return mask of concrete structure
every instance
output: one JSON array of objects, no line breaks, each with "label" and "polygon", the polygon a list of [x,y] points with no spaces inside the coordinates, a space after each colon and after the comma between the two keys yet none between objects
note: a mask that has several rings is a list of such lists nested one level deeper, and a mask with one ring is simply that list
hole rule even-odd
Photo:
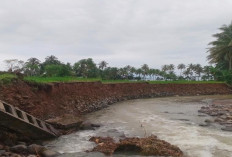
[{"label": "concrete structure", "polygon": [[6,103],[7,102],[0,101],[0,126],[13,130],[16,132],[21,133],[21,134],[31,138],[32,139],[44,139],[57,137],[59,135],[58,131],[54,129],[51,125],[43,121],[38,119],[31,115],[11,105]]}]

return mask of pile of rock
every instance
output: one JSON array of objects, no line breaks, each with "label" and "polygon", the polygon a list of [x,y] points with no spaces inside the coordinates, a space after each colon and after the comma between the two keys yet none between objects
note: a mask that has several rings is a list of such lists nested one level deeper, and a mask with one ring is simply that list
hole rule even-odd
[{"label": "pile of rock", "polygon": [[217,100],[213,101],[211,105],[201,107],[201,109],[197,112],[204,113],[213,117],[214,117],[214,121],[212,122],[218,123],[223,126],[222,130],[228,131],[232,131],[232,101],[231,99],[229,100]]},{"label": "pile of rock", "polygon": [[117,152],[117,153],[121,153],[126,152],[126,153],[131,152],[135,154],[150,156],[164,156],[181,157],[183,156],[183,152],[176,146],[174,146],[167,142],[159,139],[155,136],[150,136],[146,138],[137,138],[137,137],[121,139],[119,142],[115,142],[111,137],[94,137],[90,138],[90,141],[96,142],[97,146],[91,151],[95,151],[103,153],[106,155],[111,155]]},{"label": "pile of rock", "polygon": [[23,142],[18,142],[18,144],[11,147],[3,145],[0,145],[0,157],[41,157],[39,156],[46,157],[54,157],[59,155],[60,154],[47,148],[43,146],[35,144],[32,144],[27,146],[27,144]]}]

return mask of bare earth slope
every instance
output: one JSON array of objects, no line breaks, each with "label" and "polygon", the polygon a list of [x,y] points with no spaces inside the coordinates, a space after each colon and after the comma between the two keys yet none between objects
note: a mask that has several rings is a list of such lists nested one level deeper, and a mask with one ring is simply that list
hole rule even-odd
[{"label": "bare earth slope", "polygon": [[10,85],[0,86],[0,99],[32,114],[40,118],[45,119],[51,118],[65,114],[69,113],[71,114],[78,115],[83,114],[97,110],[119,101],[127,100],[128,99],[143,98],[178,95],[182,96],[191,95],[202,95],[225,94],[232,94],[231,89],[225,84],[159,84],[137,83],[104,84],[100,82],[84,82],[62,83],[55,83],[39,85],[37,84],[30,84],[20,80],[16,80]]}]

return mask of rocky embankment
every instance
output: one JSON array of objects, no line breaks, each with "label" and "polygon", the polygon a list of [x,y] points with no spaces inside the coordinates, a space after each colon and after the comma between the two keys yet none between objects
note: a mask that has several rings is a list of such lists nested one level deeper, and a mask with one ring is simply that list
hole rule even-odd
[{"label": "rocky embankment", "polygon": [[116,102],[130,99],[154,97],[173,96],[177,95],[182,96],[207,95],[220,94],[231,94],[232,92],[230,88],[225,84],[159,84],[137,83],[102,84],[101,82],[84,82],[62,83],[58,83],[44,84],[40,85],[27,83],[19,80],[16,80],[13,84],[5,86],[0,86],[0,99],[21,109],[35,116],[44,120],[57,117],[65,114],[78,115],[84,114],[98,110]]},{"label": "rocky embankment", "polygon": [[232,131],[232,99],[227,99],[229,100],[215,100],[209,105],[201,107],[202,108],[198,111],[201,113],[204,113],[213,117],[214,120],[212,121],[205,121],[208,123],[215,122],[213,123],[218,123],[223,126],[222,129],[223,130],[228,131]]}]

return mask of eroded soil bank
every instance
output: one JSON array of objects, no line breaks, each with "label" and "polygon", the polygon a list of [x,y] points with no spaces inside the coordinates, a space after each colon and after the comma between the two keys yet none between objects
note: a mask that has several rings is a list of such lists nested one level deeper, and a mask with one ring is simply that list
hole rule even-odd
[{"label": "eroded soil bank", "polygon": [[137,83],[104,84],[100,82],[84,82],[62,83],[55,83],[39,85],[37,84],[30,84],[19,80],[15,80],[11,85],[1,86],[0,89],[0,99],[6,102],[18,107],[23,110],[30,113],[35,116],[42,119],[47,119],[52,118],[66,114],[78,115],[87,113],[95,111],[108,106],[109,105],[120,101],[138,98],[160,97],[167,96],[176,96],[174,95],[185,96],[223,94],[231,94],[232,90],[225,84],[159,84]]},{"label": "eroded soil bank", "polygon": [[[0,86],[0,100],[4,101],[17,107],[35,116],[44,120],[51,118],[60,117],[67,114],[70,115],[76,115],[78,116],[104,108],[113,103],[125,100],[140,98],[160,97],[169,96],[185,96],[223,94],[231,94],[232,92],[228,86],[224,84],[159,84],[137,83],[106,84],[102,84],[101,82],[86,82],[64,83],[40,84],[41,85],[35,84],[27,83],[20,80],[15,80],[11,85]],[[29,147],[27,142],[25,145],[20,146],[20,149],[24,147],[27,153]],[[19,143],[17,139],[14,144]],[[20,151],[19,150],[20,154],[24,151]],[[3,151],[7,151],[5,148]],[[18,151],[18,144],[17,149]]]}]

